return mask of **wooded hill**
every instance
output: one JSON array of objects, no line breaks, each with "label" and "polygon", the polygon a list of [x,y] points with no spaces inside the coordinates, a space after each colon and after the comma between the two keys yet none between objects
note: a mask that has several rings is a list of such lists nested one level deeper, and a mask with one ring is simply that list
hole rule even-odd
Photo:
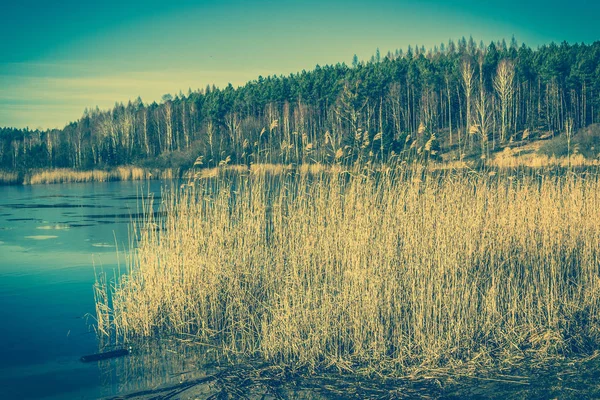
[{"label": "wooded hill", "polygon": [[285,76],[260,77],[237,89],[230,85],[222,89],[211,87],[174,96],[165,95],[161,103],[144,104],[141,99],[117,105],[111,110],[86,110],[82,118],[60,130],[36,131],[0,128],[0,168],[11,170],[65,167],[79,169],[101,168],[127,164],[188,168],[194,165],[213,166],[225,163],[289,163],[341,161],[365,157],[380,160],[392,155],[457,159],[463,157],[484,158],[509,143],[572,132],[600,121],[600,41],[590,44],[548,44],[534,50],[513,40],[508,45],[503,41],[486,45],[462,38],[456,43],[452,41],[428,51],[417,47],[380,56],[379,51],[367,62],[359,61],[355,55],[352,65],[336,64]]}]

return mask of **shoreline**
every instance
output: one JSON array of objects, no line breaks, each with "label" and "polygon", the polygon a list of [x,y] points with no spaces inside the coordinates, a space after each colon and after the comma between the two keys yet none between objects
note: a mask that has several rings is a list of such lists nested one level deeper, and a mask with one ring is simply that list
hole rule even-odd
[{"label": "shoreline", "polygon": [[46,170],[36,170],[25,172],[14,172],[0,171],[0,186],[18,185],[22,186],[42,184],[73,183],[103,182],[116,181],[129,181],[163,179],[173,179],[180,176],[180,171],[176,169],[159,169],[145,168],[130,166],[121,166],[114,169],[108,170],[97,169],[89,170],[77,170],[65,168]]},{"label": "shoreline", "polygon": [[[295,169],[302,174],[314,174],[337,171],[341,169],[352,167],[338,164],[331,164],[317,162],[297,165],[261,163],[248,166],[243,164],[235,164],[199,169],[192,168],[185,170],[177,168],[162,169],[131,166],[121,166],[107,170],[103,169],[81,170],[62,168],[43,170],[31,170],[26,172],[0,171],[0,186],[69,183],[75,183],[172,179],[179,178],[198,179],[215,177],[224,172],[248,172],[255,175],[266,174],[278,175]],[[413,162],[427,167],[430,171],[451,170],[479,170],[489,168],[500,170],[504,169],[527,168],[567,168],[596,167],[600,166],[600,159],[587,159],[579,154],[568,157],[551,157],[527,154],[521,155],[513,151],[505,151],[498,154],[483,165],[474,160],[456,160],[432,161],[424,163]]]},{"label": "shoreline", "polygon": [[[173,372],[172,376],[178,376],[178,380],[165,381],[158,385],[142,385],[135,388],[127,388],[121,393],[105,398],[113,400],[124,398],[139,400],[148,400],[163,396],[178,396],[175,398],[211,398],[219,394],[252,398],[264,398],[275,393],[280,398],[322,395],[324,399],[329,396],[355,398],[393,398],[401,391],[406,397],[423,398],[435,398],[444,397],[461,398],[495,393],[510,397],[554,398],[569,395],[584,397],[598,394],[600,387],[594,384],[593,378],[598,372],[598,351],[593,354],[556,359],[522,360],[514,365],[500,365],[481,367],[474,365],[460,365],[434,369],[417,369],[398,376],[360,374],[355,370],[343,370],[334,365],[329,368],[311,372],[289,366],[250,361],[214,364],[210,366],[200,365],[196,369]],[[142,360],[134,360],[128,365],[135,365]],[[561,379],[566,375],[572,379]]]}]

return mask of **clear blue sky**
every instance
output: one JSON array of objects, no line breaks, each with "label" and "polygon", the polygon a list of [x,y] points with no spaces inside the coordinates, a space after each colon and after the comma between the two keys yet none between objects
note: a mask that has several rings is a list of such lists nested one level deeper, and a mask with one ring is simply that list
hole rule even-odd
[{"label": "clear blue sky", "polygon": [[429,48],[463,36],[486,42],[512,37],[533,47],[553,41],[583,42],[590,43],[600,39],[600,2],[596,0],[545,1],[507,0],[494,2],[477,0],[428,0],[413,2],[400,0],[344,1],[310,0],[250,1],[228,0],[218,2],[165,0],[129,1],[124,0],[82,1],[19,0],[1,2],[0,12],[0,126],[43,128],[61,127],[81,116],[85,107],[109,108],[117,101],[125,101],[141,96],[144,102],[158,101],[164,93],[185,92],[211,84],[223,86],[229,83],[240,85],[260,75],[287,74],[320,65],[342,62],[350,63],[355,52],[361,59],[368,59],[379,47],[383,55],[390,50],[418,44]]}]

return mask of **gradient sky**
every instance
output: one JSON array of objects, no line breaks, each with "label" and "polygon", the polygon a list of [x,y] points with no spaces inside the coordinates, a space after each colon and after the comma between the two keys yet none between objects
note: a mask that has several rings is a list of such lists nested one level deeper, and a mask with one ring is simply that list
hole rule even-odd
[{"label": "gradient sky", "polygon": [[350,63],[355,52],[361,59],[367,59],[380,47],[381,53],[418,44],[430,48],[442,42],[472,35],[476,42],[516,38],[532,47],[551,42],[592,42],[600,39],[600,2],[596,0],[545,1],[509,0],[500,1],[462,0],[428,0],[413,2],[400,0],[344,1],[309,0],[299,1],[239,1],[116,0],[88,1],[13,0],[0,3],[0,126],[43,128],[61,127],[79,118],[85,108],[110,108],[116,101],[123,102],[141,96],[144,102],[159,101],[163,94],[183,92],[213,84],[223,87],[228,83],[240,85],[261,75],[286,74],[338,62]]}]

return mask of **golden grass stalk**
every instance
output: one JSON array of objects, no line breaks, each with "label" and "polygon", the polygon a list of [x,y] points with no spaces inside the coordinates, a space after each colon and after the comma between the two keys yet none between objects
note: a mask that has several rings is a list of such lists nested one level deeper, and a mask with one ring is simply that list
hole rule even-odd
[{"label": "golden grass stalk", "polygon": [[58,169],[35,171],[24,179],[24,184],[43,184],[66,183],[96,182],[141,180],[152,179],[173,179],[176,175],[175,171],[169,169],[160,171],[150,170],[132,166],[122,166],[110,171],[100,170],[79,171],[70,169]]},{"label": "golden grass stalk", "polygon": [[272,362],[316,367],[324,365],[365,366],[378,371],[399,371],[408,366],[434,367],[460,365],[469,362],[498,361],[584,352],[599,344],[600,276],[600,182],[597,174],[559,176],[548,173],[519,177],[455,171],[433,174],[424,169],[389,168],[376,173],[342,171],[311,175],[294,173],[280,175],[248,174],[205,180],[163,198],[164,219],[154,221],[151,214],[137,229],[137,247],[130,252],[129,272],[113,285],[111,296],[100,297],[108,329],[121,340],[164,334],[190,334],[199,342],[210,341],[225,350],[259,356]]},{"label": "golden grass stalk", "polygon": [[560,167],[595,167],[600,166],[600,159],[593,159],[587,158],[580,154],[572,155],[570,157],[561,157],[549,156],[541,154],[532,153],[528,154],[515,154],[510,148],[506,148],[504,151],[496,155],[491,161],[490,165],[502,168],[513,168],[522,167],[537,168]]},{"label": "golden grass stalk", "polygon": [[4,171],[0,171],[0,184],[5,185],[10,185],[23,183],[18,173],[14,172]]}]

